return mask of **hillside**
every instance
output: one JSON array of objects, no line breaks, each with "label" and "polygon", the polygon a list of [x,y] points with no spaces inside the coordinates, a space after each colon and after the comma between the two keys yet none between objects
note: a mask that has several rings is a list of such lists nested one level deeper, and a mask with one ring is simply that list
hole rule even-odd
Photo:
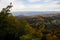
[{"label": "hillside", "polygon": [[[59,24],[60,26],[60,14],[42,14],[44,15],[40,15],[28,16],[19,15],[21,16],[15,16],[19,21],[24,18],[31,26],[35,26],[35,28],[37,23],[38,25],[37,24],[37,28],[39,24],[40,26],[39,22],[41,22],[41,19],[44,20],[43,25],[44,23],[47,27],[48,28],[52,28],[50,29],[56,28],[60,28]],[[53,27],[54,26],[56,27]]]},{"label": "hillside", "polygon": [[13,16],[17,16],[22,15],[29,16],[40,15],[51,14],[57,14],[55,13],[60,14],[60,11],[16,11],[18,12],[13,12]]}]

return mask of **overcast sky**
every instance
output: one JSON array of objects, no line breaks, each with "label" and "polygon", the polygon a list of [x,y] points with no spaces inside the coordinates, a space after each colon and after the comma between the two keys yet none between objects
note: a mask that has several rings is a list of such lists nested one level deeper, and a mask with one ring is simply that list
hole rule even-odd
[{"label": "overcast sky", "polygon": [[60,11],[60,0],[0,0],[0,10],[4,7],[6,7],[11,1],[13,5],[12,11]]}]

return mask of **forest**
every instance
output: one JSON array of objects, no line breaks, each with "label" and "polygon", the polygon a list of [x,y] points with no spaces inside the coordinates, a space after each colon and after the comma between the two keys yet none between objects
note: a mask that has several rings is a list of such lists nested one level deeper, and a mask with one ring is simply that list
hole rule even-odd
[{"label": "forest", "polygon": [[60,40],[60,14],[56,14],[52,16],[45,17],[37,15],[38,16],[34,16],[28,17],[29,16],[25,17],[18,17],[20,16],[16,17],[18,16],[13,16],[11,12],[10,11],[10,10],[12,7],[11,3],[10,5],[9,5],[5,8],[3,8],[0,12],[0,40]]}]

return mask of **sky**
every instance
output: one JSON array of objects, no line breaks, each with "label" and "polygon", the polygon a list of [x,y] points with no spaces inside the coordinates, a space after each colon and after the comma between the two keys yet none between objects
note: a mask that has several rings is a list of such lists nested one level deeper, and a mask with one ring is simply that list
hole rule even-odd
[{"label": "sky", "polygon": [[60,0],[0,0],[0,10],[8,5],[9,5],[9,4],[11,1],[13,6],[12,10],[13,12],[20,11],[60,11]]}]

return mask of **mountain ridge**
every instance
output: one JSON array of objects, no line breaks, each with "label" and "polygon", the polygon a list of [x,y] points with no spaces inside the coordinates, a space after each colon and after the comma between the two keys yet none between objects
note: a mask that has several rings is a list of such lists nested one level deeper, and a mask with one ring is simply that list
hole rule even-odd
[{"label": "mountain ridge", "polygon": [[17,12],[13,12],[13,14],[12,12],[13,16],[25,15],[26,16],[37,15],[48,14],[60,14],[60,11],[36,11],[38,12],[32,11],[22,11],[24,12],[19,11]]}]

